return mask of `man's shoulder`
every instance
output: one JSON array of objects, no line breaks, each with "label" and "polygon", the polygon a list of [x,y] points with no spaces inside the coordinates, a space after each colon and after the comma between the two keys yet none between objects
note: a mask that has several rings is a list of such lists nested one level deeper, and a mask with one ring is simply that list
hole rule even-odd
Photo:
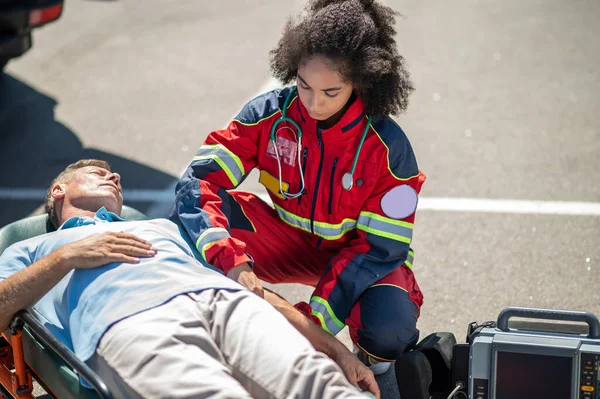
[{"label": "man's shoulder", "polygon": [[9,254],[20,251],[27,250],[35,250],[41,243],[45,242],[48,238],[57,233],[57,231],[54,231],[32,237],[16,242],[9,246],[0,254],[0,258],[2,258]]},{"label": "man's shoulder", "polygon": [[154,226],[168,230],[172,230],[174,231],[178,230],[177,224],[170,220],[166,218],[154,218],[146,220],[128,221],[120,222],[121,223],[126,223],[130,226],[147,226],[149,225]]},{"label": "man's shoulder", "polygon": [[0,256],[0,281],[4,280],[20,270],[28,266],[32,263],[39,244],[44,241],[41,236],[38,236],[14,243],[4,250]]}]

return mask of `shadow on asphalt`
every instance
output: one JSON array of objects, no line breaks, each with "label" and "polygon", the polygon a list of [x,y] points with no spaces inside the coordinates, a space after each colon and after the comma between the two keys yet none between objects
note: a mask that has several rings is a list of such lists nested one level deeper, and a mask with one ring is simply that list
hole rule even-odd
[{"label": "shadow on asphalt", "polygon": [[[166,189],[174,181],[175,177],[158,170],[116,155],[92,148],[84,148],[76,133],[55,119],[56,100],[40,92],[9,74],[0,75],[0,189],[46,189],[52,179],[69,164],[80,159],[89,158],[103,159],[111,164],[112,169],[120,173],[125,189],[148,189],[159,190]],[[0,227],[37,211],[43,203],[43,198],[27,199],[11,199],[5,195],[0,198]],[[152,202],[130,202],[125,198],[127,204],[145,212],[152,206]],[[102,135],[103,131],[96,134]]]}]

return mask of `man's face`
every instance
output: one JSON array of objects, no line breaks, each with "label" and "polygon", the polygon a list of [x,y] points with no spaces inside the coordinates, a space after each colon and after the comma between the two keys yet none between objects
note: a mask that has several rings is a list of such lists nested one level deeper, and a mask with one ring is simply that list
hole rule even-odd
[{"label": "man's face", "polygon": [[65,181],[61,184],[64,188],[64,203],[68,203],[78,208],[91,211],[95,211],[99,209],[103,206],[109,211],[114,213],[120,216],[123,202],[122,188],[120,182],[120,175],[97,166],[87,166],[74,171],[66,177]]}]

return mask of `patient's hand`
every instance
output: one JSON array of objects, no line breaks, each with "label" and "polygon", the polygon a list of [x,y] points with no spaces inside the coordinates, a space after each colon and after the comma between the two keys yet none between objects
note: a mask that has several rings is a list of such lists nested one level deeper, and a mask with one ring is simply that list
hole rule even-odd
[{"label": "patient's hand", "polygon": [[237,282],[245,287],[260,297],[264,299],[264,289],[261,284],[256,275],[248,263],[244,263],[233,268],[227,273],[227,277]]},{"label": "patient's hand", "polygon": [[151,257],[156,255],[156,249],[152,248],[152,244],[136,236],[130,234],[119,232],[106,232],[108,233],[95,234],[69,244],[65,245],[57,250],[60,254],[61,260],[70,268],[76,268],[89,269],[98,267],[112,262],[135,263],[139,263],[140,258]]},{"label": "patient's hand", "polygon": [[339,365],[347,379],[348,379],[350,383],[360,388],[364,391],[368,391],[374,394],[376,398],[380,398],[380,392],[379,387],[375,379],[373,372],[366,366],[353,354],[349,350],[344,351],[339,351],[340,353],[333,360]]}]

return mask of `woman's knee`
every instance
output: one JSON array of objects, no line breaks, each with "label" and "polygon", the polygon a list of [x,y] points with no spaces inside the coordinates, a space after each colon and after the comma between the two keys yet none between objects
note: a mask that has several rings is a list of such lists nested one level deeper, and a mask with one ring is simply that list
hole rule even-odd
[{"label": "woman's knee", "polygon": [[401,288],[392,286],[374,286],[365,292],[358,303],[360,318],[360,324],[352,336],[359,347],[375,359],[392,361],[413,347],[418,342],[419,332],[416,326],[419,310],[406,291]]}]

